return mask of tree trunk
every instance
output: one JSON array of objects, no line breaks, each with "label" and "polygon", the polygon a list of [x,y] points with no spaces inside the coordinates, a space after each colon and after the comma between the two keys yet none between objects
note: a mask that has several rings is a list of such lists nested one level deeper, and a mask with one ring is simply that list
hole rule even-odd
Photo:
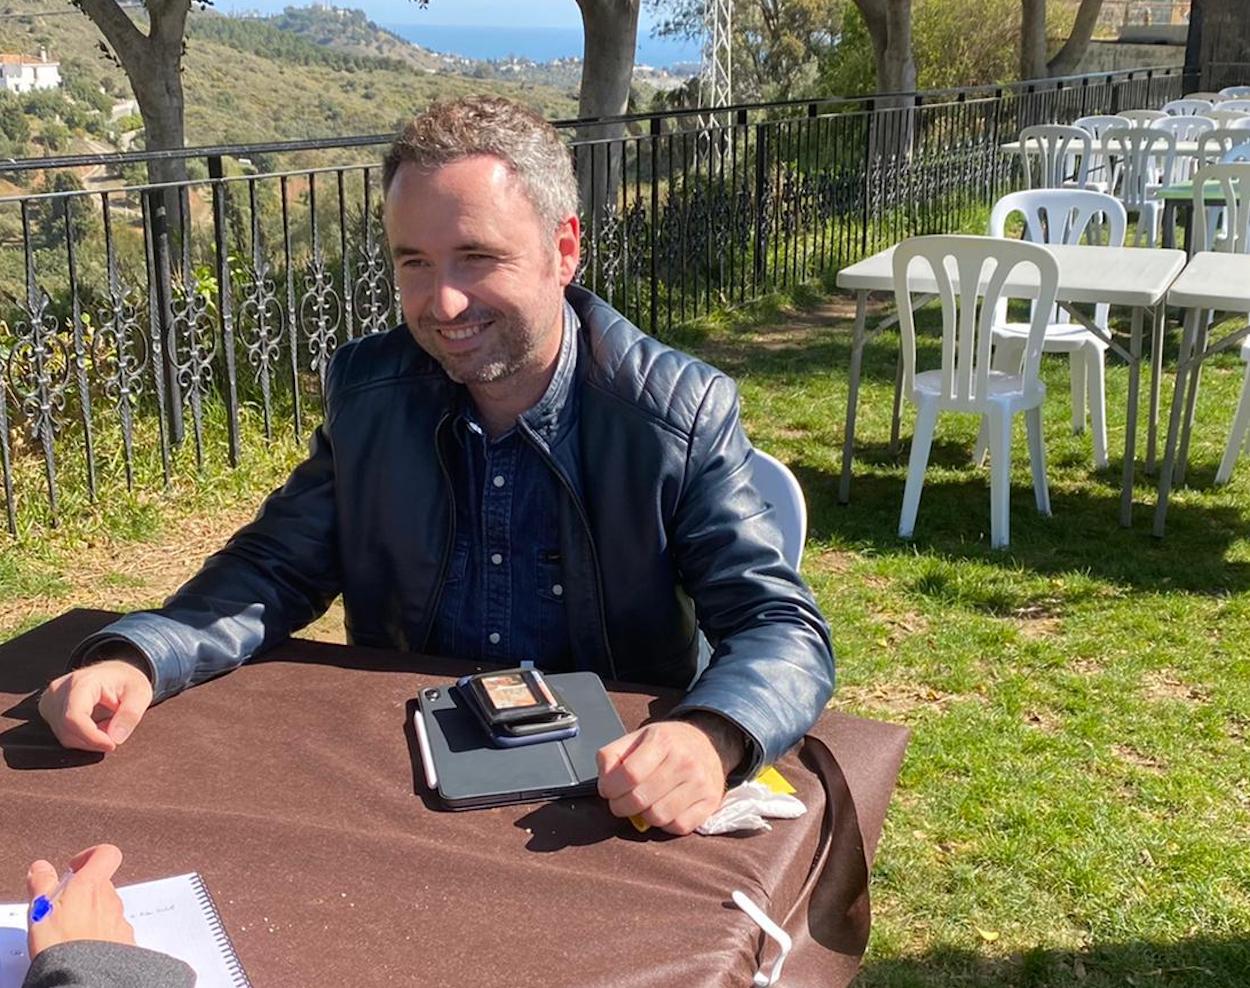
[{"label": "tree trunk", "polygon": [[[584,40],[583,66],[579,99],[579,118],[593,118],[623,115],[627,111],[634,60],[640,4],[640,0],[577,0],[582,13]],[[587,217],[598,216],[615,200],[615,191],[619,189],[622,157],[619,145],[605,144],[581,148],[576,159],[583,209]],[[582,140],[605,140],[623,137],[625,132],[622,124],[579,127],[578,138]]]},{"label": "tree trunk", "polygon": [[873,45],[877,77],[876,88],[879,93],[896,94],[874,99],[874,111],[871,117],[869,144],[869,161],[902,160],[910,155],[914,130],[913,118],[917,77],[912,44],[911,0],[855,0],[868,29]]},{"label": "tree trunk", "polygon": [[1070,36],[1064,44],[1046,65],[1047,75],[1054,77],[1068,76],[1074,73],[1088,48],[1103,5],[1103,0],[1081,0]]},{"label": "tree trunk", "polygon": [[1042,79],[1046,74],[1046,0],[1022,0],[1022,12],[1020,42],[1020,80]]},{"label": "tree trunk", "polygon": [[1202,71],[1202,89],[1217,89],[1231,85],[1250,84],[1250,4],[1243,0],[1202,0],[1201,11],[1199,61]]}]

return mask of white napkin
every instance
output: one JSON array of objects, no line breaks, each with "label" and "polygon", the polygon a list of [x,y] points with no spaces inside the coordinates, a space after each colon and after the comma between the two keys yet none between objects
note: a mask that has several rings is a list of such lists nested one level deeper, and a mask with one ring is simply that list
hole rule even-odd
[{"label": "white napkin", "polygon": [[780,818],[789,819],[801,816],[806,810],[805,805],[795,795],[778,793],[761,782],[755,781],[741,784],[725,794],[721,807],[698,828],[697,832],[704,835],[714,835],[743,831],[772,830],[765,818]]}]

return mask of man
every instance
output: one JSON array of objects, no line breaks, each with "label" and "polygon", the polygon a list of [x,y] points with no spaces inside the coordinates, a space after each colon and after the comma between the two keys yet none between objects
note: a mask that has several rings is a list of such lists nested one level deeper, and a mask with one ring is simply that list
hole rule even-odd
[{"label": "man", "polygon": [[674,833],[690,833],[718,807],[727,778],[734,783],[779,756],[812,725],[831,694],[833,666],[828,630],[806,586],[781,556],[773,514],[754,489],[751,448],[740,427],[734,385],[714,369],[648,338],[600,299],[572,284],[581,256],[576,184],[568,152],[551,126],[524,108],[497,98],[470,98],[434,107],[408,125],[383,163],[384,216],[406,327],[352,342],[339,350],[328,372],[325,421],[312,440],[310,456],[246,526],[158,611],[127,616],[78,646],[68,674],[50,683],[39,708],[64,745],[107,753],[124,741],[150,703],[236,666],[314,620],[341,592],[352,642],[510,664],[531,658],[544,670],[589,669],[611,678],[688,690],[676,710],[600,751],[600,791],[618,816],[637,814]]}]

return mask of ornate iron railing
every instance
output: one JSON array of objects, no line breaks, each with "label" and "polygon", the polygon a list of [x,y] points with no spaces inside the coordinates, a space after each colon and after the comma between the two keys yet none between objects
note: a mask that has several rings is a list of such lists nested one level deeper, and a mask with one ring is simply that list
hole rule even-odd
[{"label": "ornate iron railing", "polygon": [[[329,358],[342,341],[398,324],[399,308],[380,219],[379,159],[390,136],[17,161],[0,165],[0,173],[19,183],[73,169],[110,170],[159,157],[185,158],[201,176],[169,186],[109,184],[74,190],[0,197],[0,442],[6,524],[15,533],[22,514],[56,524],[59,491],[68,483],[95,500],[103,472],[129,487],[144,482],[135,471],[169,484],[176,448],[191,443],[197,463],[223,442],[231,466],[241,457],[244,417],[272,440],[280,422],[298,439],[318,412]],[[766,104],[564,123],[586,194],[583,282],[658,336],[685,320],[823,275],[907,235],[963,228],[1014,182],[1017,164],[999,151],[1025,125],[1160,103],[1180,95],[1180,70],[1141,70],[987,88]]]}]

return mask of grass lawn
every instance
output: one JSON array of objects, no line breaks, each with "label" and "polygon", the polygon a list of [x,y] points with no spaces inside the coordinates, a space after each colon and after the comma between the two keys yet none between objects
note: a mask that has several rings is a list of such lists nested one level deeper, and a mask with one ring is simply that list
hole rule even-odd
[{"label": "grass lawn", "polygon": [[[883,334],[866,351],[852,503],[836,504],[850,340],[850,302],[811,295],[685,330],[678,341],[739,379],[746,425],[756,443],[792,465],[807,494],[811,525],[804,569],[833,627],[840,676],[836,707],[908,724],[914,733],[875,866],[873,939],[860,983],[867,986],[956,985],[1243,985],[1250,982],[1250,594],[1250,456],[1222,490],[1212,484],[1243,373],[1236,354],[1215,359],[1204,371],[1187,487],[1175,493],[1165,542],[1151,538],[1152,477],[1139,481],[1134,528],[1120,529],[1117,519],[1127,370],[1113,358],[1108,370],[1109,470],[1092,471],[1089,438],[1070,431],[1066,359],[1044,358],[1046,435],[1053,517],[1040,518],[1033,509],[1022,423],[1017,425],[1010,550],[990,551],[988,475],[968,462],[977,424],[970,418],[940,418],[913,543],[896,538],[911,418],[905,416],[901,451],[889,451],[889,419],[897,337]],[[78,604],[131,608],[156,602],[241,520],[300,454],[290,438],[249,454],[243,470],[228,471],[212,456],[201,483],[179,480],[170,495],[109,495],[101,508],[72,511],[59,532],[32,529],[0,551],[0,638]],[[1177,332],[1171,330],[1166,367],[1174,366]],[[920,365],[937,362],[931,336]],[[342,634],[329,618],[320,633]],[[1166,414],[1172,377],[1163,382]]]}]

